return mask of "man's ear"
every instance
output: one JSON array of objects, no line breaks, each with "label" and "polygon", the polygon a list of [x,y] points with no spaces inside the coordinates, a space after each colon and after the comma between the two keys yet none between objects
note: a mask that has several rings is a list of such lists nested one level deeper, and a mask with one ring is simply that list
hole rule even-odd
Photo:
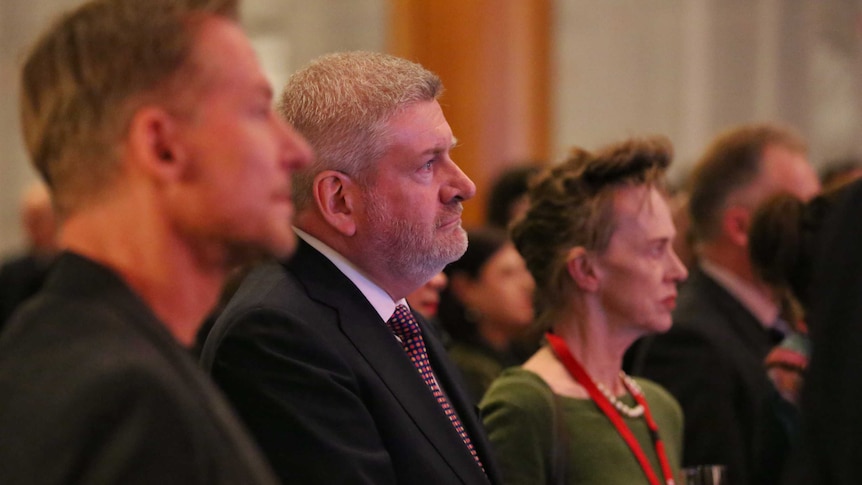
[{"label": "man's ear", "polygon": [[348,175],[338,171],[326,170],[315,176],[313,183],[313,198],[324,219],[339,232],[346,236],[354,236],[357,227],[356,210],[360,196],[359,187]]},{"label": "man's ear", "polygon": [[127,149],[138,169],[157,179],[175,179],[182,177],[185,165],[186,155],[179,138],[179,121],[172,115],[162,108],[153,106],[140,108],[131,118],[127,137]]},{"label": "man's ear", "polygon": [[576,286],[585,292],[593,292],[598,290],[600,282],[594,258],[590,255],[584,247],[579,246],[571,249],[568,254],[566,263],[568,273],[574,282]]},{"label": "man's ear", "polygon": [[747,247],[748,241],[748,231],[750,227],[751,219],[751,211],[747,208],[740,206],[731,206],[724,211],[721,222],[723,231],[734,244],[741,247]]}]

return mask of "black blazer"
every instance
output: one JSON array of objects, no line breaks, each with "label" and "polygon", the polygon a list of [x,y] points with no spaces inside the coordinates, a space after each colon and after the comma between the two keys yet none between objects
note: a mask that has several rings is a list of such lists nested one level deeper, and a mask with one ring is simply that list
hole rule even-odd
[{"label": "black blazer", "polygon": [[184,348],[179,345],[148,308],[112,271],[78,255],[68,253],[61,255],[41,292],[14,315],[0,338],[0,484],[23,484],[201,484],[276,484],[275,477],[223,397]]},{"label": "black blazer", "polygon": [[364,296],[327,258],[302,241],[296,255],[285,265],[271,263],[258,268],[247,277],[210,332],[203,349],[202,361],[238,409],[284,483],[357,484],[478,484],[501,483],[480,421],[440,343],[418,316],[434,371],[477,448],[488,477],[479,468],[396,339]]},{"label": "black blazer", "polygon": [[862,213],[862,181],[857,181],[841,189],[832,212],[825,218],[813,262],[813,281],[811,292],[810,332],[813,344],[812,355],[802,394],[801,410],[803,419],[802,451],[791,459],[785,482],[790,484],[847,485],[860,483],[859,465],[862,460],[862,420],[859,413],[862,400],[862,225],[859,218]]},{"label": "black blazer", "polygon": [[0,267],[0,329],[18,306],[38,292],[42,285],[49,271],[53,257],[38,257],[32,254],[27,254],[5,261]]},{"label": "black blazer", "polygon": [[751,483],[755,457],[754,443],[765,398],[771,386],[762,363],[774,343],[763,326],[748,310],[720,285],[698,269],[680,289],[677,307],[673,314],[673,326],[667,333],[642,340],[631,350],[635,355],[631,373],[651,379],[666,387],[681,404],[685,416],[683,465],[710,464],[727,464],[731,484],[740,485]]}]

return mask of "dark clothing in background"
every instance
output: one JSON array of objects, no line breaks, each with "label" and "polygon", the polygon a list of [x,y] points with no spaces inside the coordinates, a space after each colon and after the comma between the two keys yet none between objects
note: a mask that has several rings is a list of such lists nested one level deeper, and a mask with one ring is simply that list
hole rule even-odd
[{"label": "dark clothing in background", "polygon": [[53,258],[46,256],[42,257],[31,254],[27,254],[6,260],[0,267],[0,331],[17,307],[40,290],[50,269]]},{"label": "dark clothing in background", "polygon": [[854,182],[836,202],[834,209],[825,221],[821,231],[819,249],[815,257],[811,294],[811,311],[808,319],[812,344],[812,354],[802,395],[802,449],[790,460],[784,483],[792,484],[845,485],[861,483],[860,464],[862,460],[862,420],[859,415],[862,397],[862,294],[862,182]]},{"label": "dark clothing in background", "polygon": [[630,373],[653,380],[666,388],[681,404],[685,419],[683,467],[702,464],[723,464],[727,466],[730,482],[736,485],[751,485],[755,458],[754,444],[766,397],[772,388],[764,367],[764,359],[773,345],[772,338],[762,324],[738,301],[714,280],[698,269],[693,271],[688,281],[680,287],[677,307],[673,313],[673,326],[667,333],[640,340],[632,350]]},{"label": "dark clothing in background", "polygon": [[461,340],[453,341],[448,348],[449,355],[461,373],[468,391],[476,406],[480,402],[485,393],[490,387],[492,383],[506,368],[522,364],[524,360],[514,352],[508,352],[498,351],[477,337],[471,340]]}]

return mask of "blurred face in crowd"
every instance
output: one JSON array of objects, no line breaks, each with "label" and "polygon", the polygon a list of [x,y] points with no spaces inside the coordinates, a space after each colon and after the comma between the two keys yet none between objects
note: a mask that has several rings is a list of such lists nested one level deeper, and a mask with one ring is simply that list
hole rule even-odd
[{"label": "blurred face in crowd", "polygon": [[613,199],[616,227],[606,249],[596,256],[596,273],[598,280],[598,294],[609,326],[628,327],[642,334],[668,331],[671,325],[671,313],[676,304],[677,284],[687,278],[687,271],[675,253],[672,246],[675,230],[670,211],[664,197],[654,188],[642,185],[622,188],[616,191]]},{"label": "blurred face in crowd", "polygon": [[190,115],[179,117],[176,136],[181,140],[182,154],[167,153],[166,156],[186,156],[188,161],[182,184],[174,193],[177,203],[173,205],[180,228],[188,237],[217,252],[227,247],[227,259],[233,259],[250,248],[281,257],[291,254],[297,245],[290,224],[293,213],[290,189],[291,173],[307,165],[311,159],[311,150],[302,137],[276,115],[271,106],[272,92],[249,42],[238,26],[227,21],[214,18],[206,20],[201,29],[192,54],[204,86]]},{"label": "blurred face in crowd", "polygon": [[768,193],[783,192],[789,192],[804,201],[808,201],[819,193],[821,188],[818,176],[805,154],[794,151],[779,145],[767,146],[764,151],[762,161],[763,182],[770,189]]},{"label": "blurred face in crowd", "polygon": [[530,325],[533,319],[533,291],[535,287],[534,281],[526,266],[525,262],[512,243],[507,243],[491,256],[482,267],[477,278],[471,281],[465,274],[457,276],[464,281],[459,281],[457,287],[453,281],[453,289],[457,289],[458,295],[467,308],[477,311],[482,325],[488,325],[503,330],[512,335],[516,335]]},{"label": "blurred face in crowd", "polygon": [[427,282],[409,295],[407,297],[408,302],[412,308],[427,318],[431,318],[436,316],[440,300],[440,294],[445,288],[448,282],[448,278],[445,273],[441,272],[434,276]]}]

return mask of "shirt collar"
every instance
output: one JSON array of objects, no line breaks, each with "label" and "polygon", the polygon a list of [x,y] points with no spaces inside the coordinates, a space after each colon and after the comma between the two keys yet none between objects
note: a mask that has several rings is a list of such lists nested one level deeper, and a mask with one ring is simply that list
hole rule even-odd
[{"label": "shirt collar", "polygon": [[771,328],[779,317],[779,308],[769,295],[725,268],[702,257],[699,266],[703,272],[714,280],[734,297],[759,320],[765,328]]},{"label": "shirt collar", "polygon": [[292,228],[300,238],[319,252],[331,262],[355,285],[380,316],[385,323],[393,314],[397,305],[408,305],[404,298],[394,302],[389,294],[369,279],[354,265],[339,253],[320,240],[298,228]]}]

